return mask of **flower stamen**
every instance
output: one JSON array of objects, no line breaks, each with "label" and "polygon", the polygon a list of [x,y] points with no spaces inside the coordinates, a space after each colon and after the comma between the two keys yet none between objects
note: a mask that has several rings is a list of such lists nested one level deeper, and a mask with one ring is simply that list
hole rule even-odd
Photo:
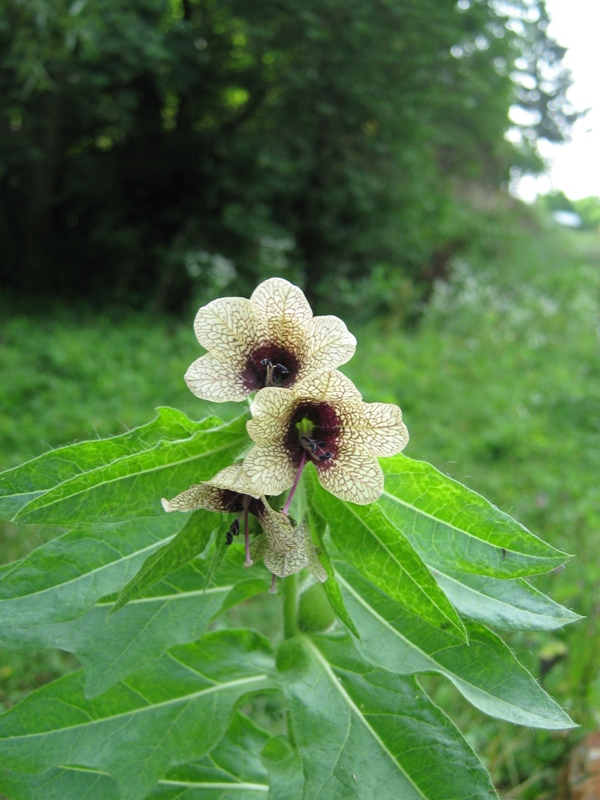
[{"label": "flower stamen", "polygon": [[262,366],[266,367],[265,386],[280,386],[287,375],[289,375],[290,371],[287,367],[279,363],[274,364],[269,358],[263,358],[260,362]]},{"label": "flower stamen", "polygon": [[325,442],[316,440],[305,434],[300,434],[300,444],[321,462],[331,459],[333,456],[332,452],[324,450]]},{"label": "flower stamen", "polygon": [[239,534],[240,528],[239,518],[234,520],[226,534],[226,545],[231,545],[233,541],[233,538]]},{"label": "flower stamen", "polygon": [[272,578],[271,585],[268,591],[272,594],[277,594],[276,581],[277,576],[273,572],[272,574]]}]

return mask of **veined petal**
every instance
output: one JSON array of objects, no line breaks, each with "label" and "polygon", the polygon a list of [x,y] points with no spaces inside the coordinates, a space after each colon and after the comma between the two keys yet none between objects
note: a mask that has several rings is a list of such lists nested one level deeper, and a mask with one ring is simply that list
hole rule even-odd
[{"label": "veined petal", "polygon": [[268,444],[282,441],[287,430],[288,423],[296,401],[294,393],[288,389],[284,389],[276,387],[265,387],[258,392],[251,404],[252,419],[247,422],[247,429],[250,436],[257,444]]},{"label": "veined petal", "polygon": [[315,402],[356,401],[362,401],[362,396],[351,380],[337,370],[324,370],[307,375],[293,387],[293,392],[298,398],[307,399]]},{"label": "veined petal", "polygon": [[279,577],[284,578],[298,572],[309,563],[309,556],[305,541],[300,537],[296,537],[296,544],[295,548],[284,553],[273,550],[269,547],[267,551],[264,555],[264,564],[271,572]]},{"label": "veined petal", "polygon": [[261,499],[264,508],[257,515],[262,527],[270,548],[279,552],[288,552],[292,550],[296,547],[296,539],[290,518],[281,512],[275,511],[269,506],[264,495]]},{"label": "veined petal", "polygon": [[408,432],[402,420],[401,410],[397,405],[382,403],[346,403],[338,405],[338,409],[343,425],[340,435],[340,441],[346,451],[379,457],[395,455],[403,449],[408,442]]},{"label": "veined petal", "polygon": [[248,495],[256,499],[260,498],[261,492],[256,489],[248,477],[245,471],[243,462],[239,462],[221,470],[215,477],[204,483],[222,490],[226,490],[241,494]]},{"label": "veined petal", "polygon": [[336,496],[344,500],[363,505],[375,502],[383,492],[383,473],[376,458],[372,456],[346,452],[341,450],[335,459],[322,465],[316,465],[319,480],[322,486]]},{"label": "veined petal", "polygon": [[261,559],[262,559],[269,549],[269,542],[264,534],[259,534],[250,542],[250,554],[251,560],[255,563]]},{"label": "veined petal", "polygon": [[299,355],[298,349],[304,352],[306,337],[312,316],[312,311],[302,291],[296,286],[281,278],[272,278],[260,284],[253,293],[250,299],[253,309],[257,334],[259,339],[291,347]]},{"label": "veined petal", "polygon": [[308,345],[305,362],[301,371],[306,374],[323,369],[334,369],[350,360],[354,354],[356,347],[356,339],[348,330],[344,322],[336,316],[329,315],[312,318],[308,333]]},{"label": "veined petal", "polygon": [[216,350],[222,360],[232,360],[237,363],[245,361],[255,345],[257,339],[253,312],[251,302],[245,298],[233,297],[217,299],[199,309],[194,322],[194,329],[200,344],[208,350]]},{"label": "veined petal", "polygon": [[265,445],[255,445],[249,452],[244,461],[244,467],[247,475],[254,485],[260,488],[265,495],[277,495],[284,491],[292,486],[296,474],[296,470],[282,441]]},{"label": "veined petal", "polygon": [[405,448],[409,440],[408,430],[402,420],[401,408],[394,404],[382,403],[368,403],[363,406],[365,414],[370,424],[371,447],[370,452],[377,456],[393,456]]},{"label": "veined petal", "polygon": [[243,366],[239,359],[226,361],[209,353],[194,361],[185,374],[185,380],[192,393],[199,398],[215,402],[238,402],[243,400],[248,396],[249,392],[244,385],[241,373]]},{"label": "veined petal", "polygon": [[219,488],[210,485],[205,483],[192,486],[169,501],[164,498],[160,499],[165,512],[171,512],[176,511],[185,512],[195,510],[201,508],[206,510],[227,513],[229,510],[223,499],[223,491]]}]

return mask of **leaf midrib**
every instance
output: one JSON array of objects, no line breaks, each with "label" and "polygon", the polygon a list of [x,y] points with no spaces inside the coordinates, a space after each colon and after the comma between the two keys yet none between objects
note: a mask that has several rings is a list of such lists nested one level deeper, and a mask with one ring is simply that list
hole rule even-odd
[{"label": "leaf midrib", "polygon": [[331,666],[311,640],[306,636],[305,641],[324,670],[331,683],[337,690],[349,707],[355,714],[374,739],[411,784],[415,789],[423,800],[428,800],[422,792],[383,741],[379,735],[373,728],[355,703],[345,690],[340,681],[335,674]]},{"label": "leaf midrib", "polygon": [[53,735],[108,722],[121,718],[130,717],[141,713],[150,712],[163,707],[172,706],[188,702],[198,697],[204,696],[235,687],[264,681],[268,678],[266,673],[253,676],[217,684],[175,699],[163,701],[109,716],[91,720],[81,723],[60,728],[15,736],[5,737],[0,737],[0,741],[4,740],[12,742],[21,739],[28,740],[35,737]]},{"label": "leaf midrib", "polygon": [[[450,624],[454,630],[459,632],[459,637],[462,641],[466,639],[466,633],[463,627],[459,626],[431,597],[429,597],[423,587],[419,585],[415,579],[409,571],[405,569],[399,560],[381,540],[375,531],[367,524],[366,520],[362,519],[346,502],[346,506],[350,512],[367,530],[386,552],[403,573],[411,582],[413,586],[417,588],[420,596],[425,596]],[[423,561],[425,569],[427,568]]]},{"label": "leaf midrib", "polygon": [[[444,675],[454,683],[455,680],[466,686],[498,703],[502,704],[508,708],[513,708],[523,712],[522,706],[518,706],[494,695],[482,688],[457,675],[441,665],[430,655],[414,644],[403,635],[374,609],[349,585],[345,579],[336,572],[336,575],[338,579],[367,611],[392,632],[397,637],[432,663],[432,669]],[[526,713],[532,717],[538,719],[543,722],[546,718],[527,710]]]},{"label": "leaf midrib", "polygon": [[[229,449],[236,443],[235,439],[211,450],[207,450],[184,459],[173,461],[146,469],[120,475],[85,487],[80,490],[62,496],[48,502],[35,505],[36,499],[30,502],[17,512],[14,519],[26,517],[35,511],[48,509],[53,505],[74,498],[87,492],[92,491],[119,481],[138,477],[165,469],[172,468],[188,463],[197,459],[211,456],[224,450]],[[137,453],[131,456],[125,456],[97,469],[89,470],[71,479],[60,484],[56,488],[68,486],[71,482],[79,481],[83,476],[99,472],[128,459],[139,458],[141,454]],[[43,494],[41,499],[54,490],[50,489]],[[170,446],[178,442],[166,442]]]},{"label": "leaf midrib", "polygon": [[[560,551],[556,550],[557,556],[541,556],[513,549],[501,545],[497,545],[488,540],[482,539],[469,531],[458,527],[449,521],[437,518],[428,512],[390,493],[384,489],[382,495],[394,502],[411,510],[417,514],[426,517],[436,523],[436,525],[443,525],[479,543],[484,543],[495,549],[502,549],[519,556],[525,556],[529,559],[537,559],[543,562],[553,561],[564,556],[563,560],[569,557]],[[528,535],[532,536],[536,542],[541,542],[532,532],[526,531]],[[377,503],[382,513],[387,517],[383,508]]]}]

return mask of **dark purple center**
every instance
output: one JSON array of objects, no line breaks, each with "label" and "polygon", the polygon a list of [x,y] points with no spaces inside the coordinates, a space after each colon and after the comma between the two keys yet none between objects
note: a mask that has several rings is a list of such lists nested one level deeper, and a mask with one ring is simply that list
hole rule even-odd
[{"label": "dark purple center", "polygon": [[236,492],[232,490],[222,489],[221,500],[223,505],[224,513],[239,513],[244,511],[247,506],[249,513],[259,518],[263,515],[265,510],[263,502],[259,499],[253,498],[245,494]]},{"label": "dark purple center", "polygon": [[267,386],[276,386],[286,388],[292,385],[296,380],[299,369],[298,359],[292,351],[280,346],[271,344],[266,344],[259,347],[250,355],[242,372],[242,378],[244,386],[250,392],[256,391]]},{"label": "dark purple center", "polygon": [[319,470],[328,469],[335,461],[339,448],[339,436],[342,426],[341,421],[335,409],[329,404],[306,400],[299,403],[292,416],[285,439],[285,446],[295,467],[299,469],[303,456],[312,461]]}]

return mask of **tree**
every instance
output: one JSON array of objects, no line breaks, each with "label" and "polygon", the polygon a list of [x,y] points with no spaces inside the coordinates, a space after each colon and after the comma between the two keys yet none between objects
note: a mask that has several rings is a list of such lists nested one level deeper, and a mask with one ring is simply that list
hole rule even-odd
[{"label": "tree", "polygon": [[[10,0],[0,24],[0,87],[6,100],[0,147],[3,153],[1,234],[4,252],[3,279],[21,294],[51,293],[171,308],[180,307],[194,286],[209,294],[235,276],[241,291],[266,274],[283,271],[305,283],[313,297],[334,299],[342,288],[377,270],[423,281],[423,265],[461,240],[460,220],[455,218],[455,181],[478,181],[495,188],[506,181],[511,167],[532,165],[536,136],[564,137],[570,118],[564,95],[567,76],[560,62],[563,53],[547,36],[544,3],[441,2],[437,0],[316,1],[266,0],[250,4],[236,0],[140,0],[84,2]],[[517,148],[505,139],[509,109],[514,100],[532,112]]]}]

